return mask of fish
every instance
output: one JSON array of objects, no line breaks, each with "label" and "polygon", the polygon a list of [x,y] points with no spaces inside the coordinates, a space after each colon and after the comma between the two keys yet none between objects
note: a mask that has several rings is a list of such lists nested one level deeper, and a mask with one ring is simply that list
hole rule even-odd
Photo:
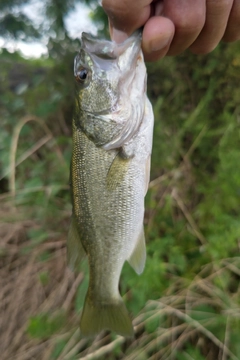
[{"label": "fish", "polygon": [[151,104],[146,94],[146,69],[141,48],[141,33],[137,32],[120,44],[110,40],[100,39],[86,33],[82,33],[80,50],[74,61],[74,74],[76,82],[75,103],[72,125],[72,155],[70,176],[73,210],[67,242],[67,257],[69,267],[76,270],[86,255],[89,267],[89,285],[80,321],[80,329],[82,336],[91,337],[106,329],[126,337],[132,337],[134,333],[132,322],[124,302],[119,292],[119,281],[124,262],[128,261],[137,274],[141,274],[144,268],[146,259],[146,249],[143,225],[144,213],[144,200],[149,184],[153,126],[153,113]]}]

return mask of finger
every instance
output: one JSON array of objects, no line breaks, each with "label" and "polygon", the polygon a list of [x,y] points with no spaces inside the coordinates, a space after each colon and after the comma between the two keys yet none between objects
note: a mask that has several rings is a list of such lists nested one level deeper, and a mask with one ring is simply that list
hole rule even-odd
[{"label": "finger", "polygon": [[206,21],[204,27],[196,40],[190,48],[193,53],[200,54],[205,54],[211,52],[218,44],[222,38],[224,34],[233,2],[233,0],[207,0],[206,5]]},{"label": "finger", "polygon": [[240,39],[240,0],[235,0],[232,7],[228,21],[228,24],[225,33],[223,37],[223,40],[229,42],[235,41]]},{"label": "finger", "polygon": [[114,28],[112,24],[109,19],[109,31],[111,39],[117,43],[121,43],[127,39],[129,35],[125,32]]},{"label": "finger", "polygon": [[127,0],[118,1],[114,0],[102,0],[102,5],[109,18],[110,26],[112,29],[116,29],[121,31],[130,35],[137,29],[144,25],[147,20],[150,16],[151,12],[151,0],[137,0],[139,1]]},{"label": "finger", "polygon": [[142,39],[142,47],[144,55],[145,61],[155,61],[165,56],[168,51],[170,45],[173,38],[175,29],[174,30],[174,25],[171,20],[164,17],[158,16],[154,16],[149,19],[146,23],[143,30]]},{"label": "finger", "polygon": [[205,21],[205,0],[165,0],[164,3],[163,15],[168,18],[174,23],[175,29],[175,34],[172,42],[167,55],[175,55],[180,53],[190,46],[195,40],[201,31],[204,25]]}]

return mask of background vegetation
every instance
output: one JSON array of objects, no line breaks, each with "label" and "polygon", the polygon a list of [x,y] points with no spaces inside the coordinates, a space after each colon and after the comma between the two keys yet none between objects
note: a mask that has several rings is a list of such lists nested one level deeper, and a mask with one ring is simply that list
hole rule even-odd
[{"label": "background vegetation", "polygon": [[[154,108],[155,124],[151,178],[146,204],[145,226],[148,256],[144,273],[139,278],[128,265],[124,266],[120,287],[135,326],[136,339],[131,341],[107,332],[102,333],[93,340],[81,339],[78,325],[87,285],[86,265],[79,274],[73,274],[66,266],[66,239],[71,211],[68,183],[71,148],[71,116],[73,108],[73,59],[79,47],[79,41],[70,39],[65,28],[64,17],[75,4],[74,0],[63,2],[51,0],[42,5],[46,15],[46,22],[38,28],[21,14],[21,0],[1,1],[2,19],[0,29],[1,35],[8,39],[19,38],[26,39],[50,33],[48,45],[49,57],[25,60],[18,52],[11,53],[3,48],[0,55],[0,216],[0,337],[1,358],[21,360],[35,359],[44,360],[109,359],[236,360],[240,358],[240,290],[239,286],[240,268],[239,244],[240,238],[239,202],[240,198],[240,43],[220,46],[208,56],[196,56],[187,52],[175,58],[166,58],[156,64],[148,64],[148,92]],[[96,2],[92,0],[92,16],[101,29],[106,29],[106,18]]]}]

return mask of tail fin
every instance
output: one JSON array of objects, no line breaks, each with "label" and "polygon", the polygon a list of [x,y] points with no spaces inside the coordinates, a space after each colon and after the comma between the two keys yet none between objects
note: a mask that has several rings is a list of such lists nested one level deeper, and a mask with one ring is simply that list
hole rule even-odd
[{"label": "tail fin", "polygon": [[128,337],[133,337],[134,335],[132,323],[125,305],[121,297],[117,302],[108,304],[91,304],[87,296],[86,298],[80,323],[81,334],[84,336],[93,336],[103,330],[109,330],[114,331],[120,335]]}]

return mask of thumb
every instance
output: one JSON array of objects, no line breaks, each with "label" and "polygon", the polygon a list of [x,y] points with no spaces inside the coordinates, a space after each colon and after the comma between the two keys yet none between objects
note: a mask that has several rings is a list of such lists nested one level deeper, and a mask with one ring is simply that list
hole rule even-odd
[{"label": "thumb", "polygon": [[113,27],[112,23],[109,20],[109,30],[111,39],[117,43],[121,43],[128,38],[129,34],[125,32],[117,29]]},{"label": "thumb", "polygon": [[109,20],[109,25],[111,38],[117,42],[120,42],[124,40],[129,36],[136,30],[144,25],[150,16],[151,12],[151,0],[141,0],[137,1],[129,0],[102,0],[102,5],[104,10],[108,16]]}]

